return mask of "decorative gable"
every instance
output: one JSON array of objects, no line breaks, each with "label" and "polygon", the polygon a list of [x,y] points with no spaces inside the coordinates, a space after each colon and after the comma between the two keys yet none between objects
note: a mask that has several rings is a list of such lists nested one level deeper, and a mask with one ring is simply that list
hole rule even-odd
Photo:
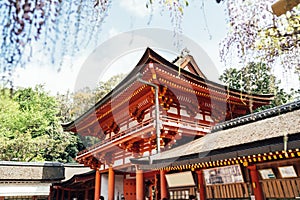
[{"label": "decorative gable", "polygon": [[182,50],[181,55],[176,58],[173,62],[174,64],[182,69],[202,78],[206,79],[206,77],[202,72],[194,59],[189,53],[190,51],[186,48]]}]

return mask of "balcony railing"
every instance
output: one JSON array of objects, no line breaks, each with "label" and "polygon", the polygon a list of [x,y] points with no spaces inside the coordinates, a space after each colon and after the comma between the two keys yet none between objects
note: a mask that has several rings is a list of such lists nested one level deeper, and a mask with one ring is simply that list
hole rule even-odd
[{"label": "balcony railing", "polygon": [[[78,155],[81,155],[90,151],[92,151],[99,147],[108,145],[130,136],[134,136],[137,132],[140,135],[149,131],[149,128],[153,128],[154,131],[155,129],[155,120],[152,118],[148,118],[141,122],[130,127],[125,130],[120,132],[116,134],[112,134],[112,136],[108,138],[102,140],[96,144],[78,153]],[[178,128],[184,130],[194,131],[195,135],[199,132],[205,133],[209,133],[211,129],[211,126],[199,123],[199,122],[192,121],[184,119],[167,116],[161,116],[160,118],[162,127],[166,126]],[[122,126],[127,126],[135,120],[131,119],[130,122],[120,124],[120,128],[122,128]]]}]

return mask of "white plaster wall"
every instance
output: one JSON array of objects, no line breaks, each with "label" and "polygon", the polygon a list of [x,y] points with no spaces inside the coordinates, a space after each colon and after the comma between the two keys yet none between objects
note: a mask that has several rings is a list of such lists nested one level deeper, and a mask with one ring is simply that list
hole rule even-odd
[{"label": "white plaster wall", "polygon": [[119,200],[121,199],[121,194],[124,194],[124,190],[123,192],[124,186],[123,188],[124,176],[122,175],[115,175],[115,200],[117,200],[118,194],[119,196]]},{"label": "white plaster wall", "polygon": [[[121,194],[123,194],[124,193],[123,188],[124,188],[123,186],[124,176],[122,175],[115,175],[115,200],[117,200],[119,194],[119,200],[121,199]],[[103,196],[105,200],[109,199],[108,198],[108,174],[102,174],[101,177],[101,196]]]},{"label": "white plaster wall", "polygon": [[104,198],[106,200],[108,199],[108,174],[101,174],[101,193],[100,193]]}]

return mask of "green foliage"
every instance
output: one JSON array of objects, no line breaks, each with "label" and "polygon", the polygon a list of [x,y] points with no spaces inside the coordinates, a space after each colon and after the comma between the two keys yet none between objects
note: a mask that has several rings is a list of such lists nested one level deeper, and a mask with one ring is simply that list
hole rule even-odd
[{"label": "green foliage", "polygon": [[78,117],[85,112],[94,105],[95,105],[96,101],[95,100],[94,91],[91,89],[87,87],[75,92],[72,96],[72,100],[70,114],[74,117],[73,119]]},{"label": "green foliage", "polygon": [[266,64],[260,63],[257,64],[252,62],[246,66],[239,70],[235,68],[230,68],[225,70],[223,74],[220,76],[220,80],[222,81],[231,88],[253,93],[262,94],[271,94],[275,92],[276,86],[275,80],[276,80],[275,76],[271,73],[270,69]]},{"label": "green foliage", "polygon": [[12,99],[19,104],[19,109],[25,117],[22,120],[22,128],[19,132],[24,132],[29,129],[32,137],[37,137],[46,134],[50,135],[57,130],[59,123],[58,125],[57,111],[57,105],[55,99],[44,92],[42,86],[38,86],[34,88],[30,88],[20,89],[16,91]]},{"label": "green foliage", "polygon": [[274,99],[270,105],[260,108],[260,110],[284,104],[293,99],[293,91],[289,94],[285,92],[282,88],[279,87],[280,82],[276,81],[276,77],[271,73],[270,67],[263,63],[255,63],[251,62],[246,66],[240,69],[232,68],[226,69],[219,79],[224,83],[230,88],[236,89],[250,93],[263,94],[274,94]]},{"label": "green foliage", "polygon": [[18,89],[11,98],[8,92],[2,92],[0,98],[0,110],[2,111],[0,114],[0,160],[33,161],[51,161],[70,162],[77,152],[80,145],[77,136],[70,133],[63,133],[60,123],[58,115],[57,103],[54,97],[49,96],[44,90],[42,86],[38,86],[33,88]]}]

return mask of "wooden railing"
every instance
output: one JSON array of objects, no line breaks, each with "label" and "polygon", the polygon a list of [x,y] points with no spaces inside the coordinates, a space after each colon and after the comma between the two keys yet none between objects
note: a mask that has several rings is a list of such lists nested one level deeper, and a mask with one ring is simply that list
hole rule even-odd
[{"label": "wooden railing", "polygon": [[[143,130],[147,129],[147,131],[149,127],[154,128],[155,124],[154,122],[155,122],[154,118],[148,118],[137,124],[131,127],[127,128],[127,129],[116,134],[114,134],[110,137],[100,141],[100,142],[78,153],[78,155],[81,155],[85,153],[103,145],[106,144],[115,142],[124,137],[132,135],[136,133],[137,132],[143,132]],[[161,124],[164,125],[173,126],[177,128],[183,128],[191,130],[195,132],[195,134],[199,131],[203,132],[204,133],[209,133],[211,129],[210,125],[205,125],[192,121],[165,116],[161,116],[160,121],[161,119]],[[125,126],[127,126],[126,125],[125,121],[123,124],[120,124],[120,127]],[[135,120],[131,119],[128,123],[130,123]]]},{"label": "wooden railing", "polygon": [[231,198],[229,199],[236,198],[249,198],[249,194],[248,187],[247,183],[237,183],[233,184],[226,184],[208,185],[206,187],[206,195],[207,199],[218,199]]},{"label": "wooden railing", "polygon": [[173,126],[174,127],[179,128],[183,128],[195,131],[199,131],[203,132],[208,133],[211,131],[211,125],[205,124],[201,124],[201,123],[189,120],[178,118],[167,116],[162,116],[161,119],[163,125]]},{"label": "wooden railing", "polygon": [[78,155],[81,155],[87,152],[97,148],[98,147],[105,144],[112,143],[119,140],[121,138],[132,135],[133,133],[140,132],[145,128],[154,127],[154,119],[148,119],[136,125],[129,128],[114,135],[113,136],[103,140],[96,144],[78,153]]},{"label": "wooden railing", "polygon": [[262,180],[261,183],[262,188],[264,192],[266,198],[292,198],[299,197],[300,195],[300,178],[296,178],[298,179],[278,179]]}]

